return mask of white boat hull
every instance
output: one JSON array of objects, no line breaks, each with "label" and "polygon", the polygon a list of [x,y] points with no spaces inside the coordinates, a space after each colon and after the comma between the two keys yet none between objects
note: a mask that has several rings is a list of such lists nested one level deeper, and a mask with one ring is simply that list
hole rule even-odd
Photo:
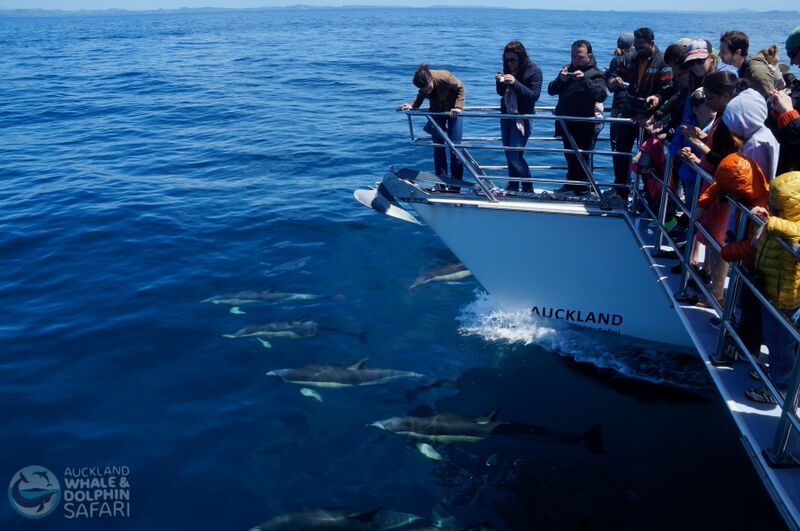
[{"label": "white boat hull", "polygon": [[490,205],[449,203],[412,203],[415,210],[503,307],[511,309],[529,309],[536,317],[561,320],[611,333],[690,348],[693,344],[638,244],[626,218],[622,216],[590,215],[584,206],[545,204],[538,211],[529,203],[522,209],[509,209]]}]

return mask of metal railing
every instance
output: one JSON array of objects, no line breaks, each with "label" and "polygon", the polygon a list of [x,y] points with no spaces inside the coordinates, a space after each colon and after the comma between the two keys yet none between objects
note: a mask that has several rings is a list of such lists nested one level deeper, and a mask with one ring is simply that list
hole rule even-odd
[{"label": "metal railing", "polygon": [[[775,433],[772,447],[763,451],[767,462],[774,466],[784,466],[797,464],[789,455],[788,445],[792,429],[800,433],[800,418],[796,412],[800,401],[800,364],[795,362],[785,396],[770,379],[758,359],[758,353],[751,353],[733,323],[734,311],[744,288],[750,290],[762,309],[766,309],[770,315],[792,338],[795,344],[795,353],[800,343],[800,331],[770,302],[739,262],[730,264],[724,301],[722,306],[705,284],[691,260],[694,244],[698,233],[704,234],[708,246],[721,255],[722,247],[704,226],[702,221],[694,219],[702,183],[712,183],[714,177],[694,163],[686,162],[697,174],[693,196],[689,206],[670,187],[673,174],[673,161],[668,151],[663,179],[654,174],[649,177],[660,183],[662,187],[658,213],[653,212],[644,197],[640,198],[653,219],[657,221],[656,253],[661,251],[665,239],[682,262],[682,271],[677,298],[686,295],[690,277],[721,320],[715,343],[712,364],[727,365],[724,351],[728,338],[732,341],[739,352],[752,366],[781,409],[780,421]],[[667,229],[666,217],[670,200],[690,221],[686,242],[682,252]],[[748,237],[748,222],[759,229],[765,222],[751,213],[750,209],[729,195],[723,195],[731,205],[731,216],[738,212],[739,216],[736,237],[736,242]],[[785,251],[798,260],[798,248],[781,239],[777,239]],[[633,194],[641,195],[636,186]]]},{"label": "metal railing", "polygon": [[[537,109],[541,114],[502,114],[497,107],[469,107],[458,115],[463,119],[524,120],[558,122],[563,136],[570,145],[569,149],[536,146],[537,143],[562,141],[559,137],[530,137],[526,146],[517,147],[503,146],[498,137],[478,137],[464,138],[456,145],[434,118],[451,116],[448,112],[436,112],[421,110],[405,110],[412,145],[437,148],[449,148],[489,200],[495,202],[500,200],[495,193],[496,188],[492,180],[548,185],[557,184],[588,188],[599,201],[601,210],[612,210],[601,189],[631,188],[631,184],[619,184],[612,182],[598,182],[595,176],[595,170],[611,170],[614,166],[597,166],[593,164],[595,156],[613,157],[618,156],[632,158],[634,153],[595,149],[587,150],[579,148],[567,125],[572,122],[603,124],[625,124],[638,128],[638,145],[641,145],[643,131],[637,122],[628,118],[558,116],[550,113],[554,112],[554,107],[544,107]],[[508,166],[491,166],[479,164],[472,151],[502,152],[511,151],[546,154],[571,154],[575,156],[585,177],[586,181],[535,177],[520,177],[488,175],[487,171],[505,170]],[[416,136],[413,121],[414,116],[425,117],[428,126],[443,141],[437,142],[432,138]],[[566,166],[546,165],[529,165],[533,171],[564,170]],[[592,156],[592,163],[587,162],[587,156]]]}]

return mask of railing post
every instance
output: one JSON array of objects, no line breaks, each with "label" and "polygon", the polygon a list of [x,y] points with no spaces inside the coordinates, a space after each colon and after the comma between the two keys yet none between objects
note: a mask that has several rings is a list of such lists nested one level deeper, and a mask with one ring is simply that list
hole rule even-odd
[{"label": "railing post", "polygon": [[[727,338],[725,323],[730,321],[739,297],[741,272],[739,264],[735,264],[730,269],[728,280],[728,287],[725,296],[725,302],[722,315],[720,317],[720,324],[719,329],[715,343],[714,354],[711,359],[713,364],[723,364],[724,360],[723,352],[726,336]],[[742,211],[738,224],[736,241],[740,241],[745,237],[747,225],[747,216]]]},{"label": "railing post", "polygon": [[666,154],[665,169],[663,177],[661,182],[662,186],[662,191],[659,206],[658,218],[659,228],[658,238],[656,240],[654,252],[657,256],[661,251],[663,244],[664,232],[663,228],[666,220],[666,210],[668,199],[667,187],[672,181],[672,171],[673,161],[670,150],[667,150]]},{"label": "railing post", "polygon": [[483,182],[480,175],[476,171],[471,162],[465,157],[463,153],[456,148],[455,145],[449,137],[439,125],[430,115],[425,115],[428,121],[441,137],[451,150],[459,159],[463,166],[468,169],[482,190],[491,201],[495,202],[499,201],[497,199],[491,191]]},{"label": "railing post", "polygon": [[597,196],[600,202],[602,210],[612,210],[605,198],[600,191],[594,179],[593,174],[582,154],[576,142],[566,126],[566,122],[563,118],[559,118],[560,129],[563,135],[565,135],[581,167],[584,172],[593,191]]},{"label": "railing post", "polygon": [[788,453],[788,446],[791,433],[792,424],[789,415],[795,415],[800,401],[800,364],[795,363],[791,380],[788,387],[786,396],[781,414],[781,418],[777,428],[772,448],[763,452],[771,466],[795,466],[798,464]]},{"label": "railing post", "polygon": [[680,291],[678,297],[685,298],[690,276],[689,270],[691,258],[693,253],[696,230],[696,224],[701,222],[694,219],[700,192],[701,184],[702,180],[699,174],[698,174],[693,193],[692,201],[689,213],[691,220],[688,231],[686,245],[684,249],[682,265],[683,266],[680,284]]}]

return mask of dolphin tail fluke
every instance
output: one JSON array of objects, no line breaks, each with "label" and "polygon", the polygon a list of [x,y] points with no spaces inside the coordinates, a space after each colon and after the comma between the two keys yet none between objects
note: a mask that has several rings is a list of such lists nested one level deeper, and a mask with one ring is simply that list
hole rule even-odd
[{"label": "dolphin tail fluke", "polygon": [[598,454],[604,453],[604,450],[602,438],[602,430],[600,424],[596,424],[587,429],[583,436],[583,442],[585,446],[591,453]]}]

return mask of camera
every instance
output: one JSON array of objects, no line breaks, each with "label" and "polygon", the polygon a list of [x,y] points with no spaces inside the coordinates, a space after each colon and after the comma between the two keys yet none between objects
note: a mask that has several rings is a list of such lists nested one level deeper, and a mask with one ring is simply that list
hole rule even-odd
[{"label": "camera", "polygon": [[646,98],[631,96],[629,96],[627,100],[626,105],[628,110],[634,113],[644,114],[648,112],[649,106]]}]

